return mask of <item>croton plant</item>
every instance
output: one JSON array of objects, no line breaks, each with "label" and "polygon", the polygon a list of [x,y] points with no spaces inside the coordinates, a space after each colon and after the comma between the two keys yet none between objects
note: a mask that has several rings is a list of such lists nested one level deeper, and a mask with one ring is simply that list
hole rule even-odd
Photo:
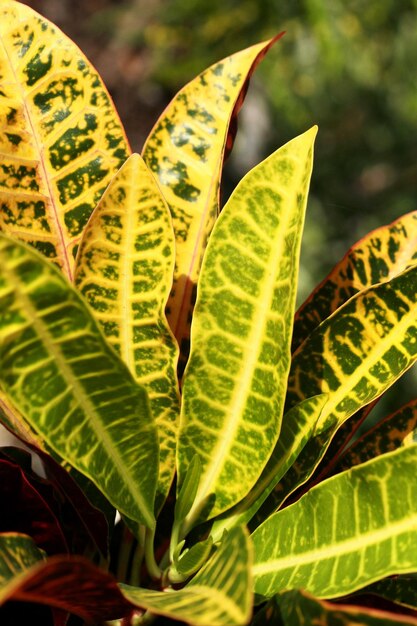
[{"label": "croton plant", "polygon": [[203,72],[176,95],[151,131],[141,155],[132,153],[111,100],[96,71],[73,43],[52,24],[19,1],[0,0],[0,398],[2,422],[24,445],[1,448],[0,624],[140,624],[180,622],[198,626],[255,625],[373,625],[417,624],[417,445],[417,399],[354,440],[353,436],[374,403],[417,360],[417,211],[375,231],[356,244],[295,314],[299,252],[312,165],[315,126],[279,149],[243,177],[220,213],[219,191],[223,161],[233,144],[237,115],[255,66],[279,37],[234,54]]}]

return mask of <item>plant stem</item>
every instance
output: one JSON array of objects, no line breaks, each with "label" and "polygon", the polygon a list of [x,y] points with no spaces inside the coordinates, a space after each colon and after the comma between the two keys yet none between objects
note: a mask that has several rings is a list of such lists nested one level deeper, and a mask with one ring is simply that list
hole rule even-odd
[{"label": "plant stem", "polygon": [[145,538],[145,560],[148,571],[151,577],[156,580],[160,580],[162,576],[162,572],[156,562],[154,555],[154,543],[155,529],[151,530],[147,528]]}]

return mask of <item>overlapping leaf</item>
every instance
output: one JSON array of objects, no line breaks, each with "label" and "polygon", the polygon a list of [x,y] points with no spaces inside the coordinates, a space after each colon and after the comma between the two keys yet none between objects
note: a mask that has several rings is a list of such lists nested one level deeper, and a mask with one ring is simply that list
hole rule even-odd
[{"label": "overlapping leaf", "polygon": [[316,127],[285,145],[246,175],[232,195],[217,222],[208,245],[199,284],[199,293],[193,320],[190,360],[184,377],[183,399],[178,450],[178,468],[180,486],[194,454],[200,455],[202,470],[195,505],[189,515],[189,521],[198,516],[209,500],[214,499],[208,516],[213,517],[237,503],[256,482],[271,454],[278,438],[290,359],[290,346],[299,251],[307,195],[312,166],[312,147],[316,132]]},{"label": "overlapping leaf", "polygon": [[416,235],[417,219],[417,212],[413,212],[403,216],[389,225],[378,228],[367,235],[352,247],[345,256],[315,290],[297,312],[295,317],[293,341],[293,352],[297,349],[309,334],[323,321],[355,294],[371,286],[392,278],[417,262],[417,239]]},{"label": "overlapping leaf", "polygon": [[417,610],[417,573],[403,574],[398,576],[387,578],[372,584],[364,590],[367,593],[376,594],[398,604]]},{"label": "overlapping leaf", "polygon": [[311,437],[323,407],[327,400],[327,395],[323,394],[305,400],[291,409],[284,417],[280,434],[278,441],[265,468],[257,482],[247,495],[238,504],[214,521],[211,533],[215,540],[220,539],[225,528],[230,528],[238,524],[247,523],[256,513],[272,491],[298,457],[304,447]]},{"label": "overlapping leaf", "polygon": [[178,93],[159,119],[146,141],[143,152],[144,159],[157,178],[171,210],[176,238],[177,252],[174,287],[170,301],[168,317],[172,329],[182,348],[183,339],[189,336],[189,314],[195,296],[194,291],[207,241],[219,211],[219,191],[222,165],[226,148],[230,149],[233,138],[229,133],[231,124],[243,101],[249,79],[256,66],[277,38],[237,53],[213,65],[188,84]]},{"label": "overlapping leaf", "polygon": [[121,125],[109,96],[96,72],[73,42],[50,23],[24,4],[8,0],[2,0],[0,7],[0,228],[32,245],[60,266],[68,277],[72,276],[75,246],[89,216],[109,181],[128,155],[129,148]]},{"label": "overlapping leaf", "polygon": [[333,604],[329,602],[321,601],[304,592],[294,590],[275,596],[257,616],[253,622],[253,626],[263,626],[269,624],[273,626],[309,626],[313,625],[328,626],[398,626],[405,625],[416,626],[417,620],[411,617],[403,616],[398,616],[394,613],[357,606],[351,606],[343,604]]},{"label": "overlapping leaf", "polygon": [[412,267],[397,277],[358,293],[315,329],[293,356],[288,385],[287,407],[294,405],[304,399],[320,393],[329,393],[329,398],[323,410],[313,438],[306,445],[291,472],[270,496],[265,511],[276,510],[289,493],[309,478],[322,458],[337,429],[352,415],[377,398],[403,374],[417,360],[417,325],[415,312],[417,305],[417,268]]},{"label": "overlapping leaf", "polygon": [[179,393],[176,372],[178,349],[165,317],[165,307],[171,287],[175,257],[174,238],[169,210],[152,175],[139,155],[132,155],[114,177],[88,223],[77,256],[74,278],[75,284],[89,303],[109,342],[128,366],[136,381],[144,386],[148,393],[152,411],[157,423],[160,441],[160,469],[156,507],[158,511],[168,492],[175,469],[175,453],[179,407]]},{"label": "overlapping leaf", "polygon": [[219,549],[210,560],[185,587],[177,591],[168,590],[164,592],[160,592],[120,585],[123,595],[131,602],[154,613],[174,618],[195,626],[243,626],[248,623],[251,614],[252,600],[250,568],[252,557],[251,548],[247,531],[242,527],[233,528],[225,537]]},{"label": "overlapping leaf", "polygon": [[273,515],[253,533],[255,592],[267,598],[283,590],[302,588],[322,598],[345,595],[387,575],[412,572],[417,569],[415,545],[417,538],[417,446],[410,446],[382,456],[365,464],[331,478],[312,489],[296,503]]},{"label": "overlapping leaf", "polygon": [[130,605],[123,597],[112,577],[81,557],[53,557],[47,560],[28,536],[15,534],[0,535],[0,604],[10,600],[18,600],[46,604],[78,615],[89,623],[95,623],[124,616],[130,611]]},{"label": "overlapping leaf", "polygon": [[153,504],[157,474],[158,448],[156,429],[150,410],[146,391],[135,382],[128,370],[105,341],[83,300],[54,267],[35,252],[2,236],[0,240],[0,373],[2,387],[22,415],[56,453],[95,483],[115,507],[128,516],[152,527],[154,523]]}]

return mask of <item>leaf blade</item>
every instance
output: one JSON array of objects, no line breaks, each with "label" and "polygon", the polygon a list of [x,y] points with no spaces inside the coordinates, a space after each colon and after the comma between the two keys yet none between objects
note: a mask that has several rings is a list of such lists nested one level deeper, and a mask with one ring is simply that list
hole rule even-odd
[{"label": "leaf blade", "polygon": [[[0,274],[0,336],[1,382],[8,396],[29,423],[57,454],[94,482],[117,509],[151,527],[155,524],[152,510],[157,471],[158,441],[145,390],[137,385],[126,367],[106,343],[82,299],[54,267],[29,248],[0,236],[1,269]],[[143,458],[147,469],[144,474],[139,468]],[[140,441],[132,441],[140,436]]]},{"label": "leaf blade", "polygon": [[107,92],[96,72],[73,42],[55,26],[24,4],[5,0],[0,6],[0,61],[3,75],[0,114],[1,123],[9,129],[9,133],[1,135],[2,165],[0,171],[1,229],[33,245],[60,266],[66,275],[71,279],[74,265],[73,252],[82,229],[105,187],[130,151],[123,129]]},{"label": "leaf blade", "polygon": [[[415,571],[417,565],[413,547],[417,532],[417,518],[415,466],[417,458],[417,445],[381,456],[370,462],[338,475],[316,486],[296,503],[273,515],[252,534],[255,554],[254,568],[255,592],[267,597],[284,590],[301,587],[319,597],[329,598],[344,595],[391,574]],[[405,490],[406,497],[398,498],[400,483]]]},{"label": "leaf blade", "polygon": [[[299,248],[312,162],[312,153],[316,126],[287,144],[247,174],[229,200],[217,222],[206,251],[192,327],[192,349],[184,380],[178,451],[179,486],[195,453],[200,456],[202,472],[194,506],[188,517],[189,525],[211,498],[215,499],[209,514],[211,518],[231,507],[247,493],[260,475],[278,438],[290,357],[289,347],[292,322]],[[249,453],[252,461],[246,462]]]},{"label": "leaf blade", "polygon": [[139,154],[133,154],[125,163],[112,180],[92,215],[84,232],[76,261],[74,280],[76,286],[88,302],[108,341],[127,365],[136,381],[147,390],[153,415],[156,421],[160,442],[160,467],[156,501],[156,512],[160,509],[168,493],[175,470],[175,453],[180,400],[176,371],[178,348],[165,316],[165,308],[171,287],[175,253],[174,238],[169,210],[152,176]]}]

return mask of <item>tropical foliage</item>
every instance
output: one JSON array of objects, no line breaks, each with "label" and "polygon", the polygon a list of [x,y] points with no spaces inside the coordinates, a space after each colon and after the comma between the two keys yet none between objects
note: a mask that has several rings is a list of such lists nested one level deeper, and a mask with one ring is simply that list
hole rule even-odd
[{"label": "tropical foliage", "polygon": [[316,126],[279,148],[242,179],[223,208],[219,202],[222,165],[233,144],[236,118],[254,68],[278,38],[250,47],[215,64],[181,90],[156,123],[140,156],[131,152],[113,104],[99,76],[75,45],[52,24],[18,1],[3,0],[0,5],[0,226],[0,407],[2,422],[26,447],[3,447],[0,456],[3,511],[0,517],[0,595],[2,624],[28,623],[39,610],[44,624],[182,622],[199,626],[282,624],[416,624],[417,448],[415,444],[416,405],[411,402],[349,446],[349,441],[374,402],[417,360],[417,279],[414,213],[370,234],[353,247],[296,314],[295,303],[301,240],[312,167]]}]

